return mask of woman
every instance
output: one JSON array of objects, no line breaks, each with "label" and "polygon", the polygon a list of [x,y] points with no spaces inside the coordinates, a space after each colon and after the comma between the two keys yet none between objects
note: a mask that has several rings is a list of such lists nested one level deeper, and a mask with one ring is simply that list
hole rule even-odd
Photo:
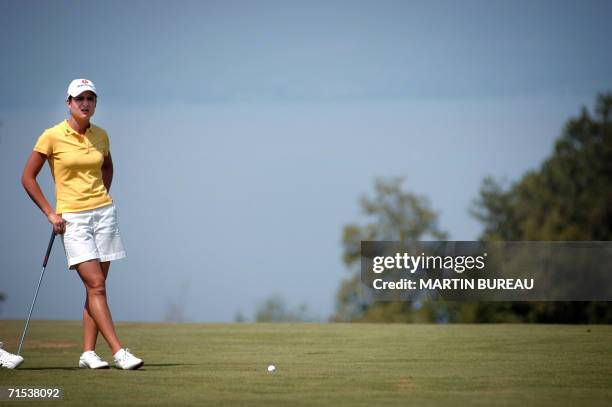
[{"label": "woman", "polygon": [[[122,369],[138,369],[144,362],[123,348],[116,334],[106,297],[105,284],[111,261],[120,259],[126,256],[119,233],[114,205],[109,193],[113,175],[113,167],[107,133],[102,129],[89,122],[97,106],[97,92],[93,83],[85,79],[75,79],[69,84],[66,104],[70,113],[69,118],[47,130],[40,136],[26,164],[22,178],[22,183],[29,196],[43,212],[53,227],[54,232],[61,235],[70,270],[75,268],[86,288],[86,298],[83,314],[83,351],[78,364],[83,368],[108,368],[108,364],[95,353],[95,349],[98,332],[102,333],[114,356],[115,365]],[[57,205],[54,212],[41,190],[36,178],[46,160],[48,161],[55,183]]]}]

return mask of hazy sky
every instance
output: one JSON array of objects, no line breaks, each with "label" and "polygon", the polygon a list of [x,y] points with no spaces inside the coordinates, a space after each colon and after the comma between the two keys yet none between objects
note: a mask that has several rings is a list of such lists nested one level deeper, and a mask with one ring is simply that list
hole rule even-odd
[{"label": "hazy sky", "polygon": [[[394,1],[269,1],[131,2],[0,1],[0,178],[5,231],[0,238],[0,290],[9,296],[2,308],[2,318],[24,318],[37,280],[50,226],[22,189],[19,180],[25,161],[41,131],[65,118],[64,93],[71,78],[86,77],[97,83],[100,101],[93,121],[109,132],[116,171],[112,189],[129,258],[112,264],[109,291],[111,308],[117,320],[161,320],[172,302],[192,321],[231,321],[238,311],[251,318],[256,303],[277,292],[294,305],[305,302],[315,317],[325,318],[331,313],[340,279],[348,274],[341,262],[341,226],[360,220],[358,198],[371,190],[377,176],[406,176],[406,189],[428,196],[440,214],[440,225],[455,240],[477,239],[482,227],[466,212],[486,174],[514,181],[549,155],[565,121],[593,102],[598,91],[612,90],[612,53],[610,49],[612,6],[611,1]],[[61,319],[79,319],[85,292],[77,276],[67,269],[60,242],[56,242],[34,317]],[[52,201],[53,187],[47,167],[38,178]]]}]

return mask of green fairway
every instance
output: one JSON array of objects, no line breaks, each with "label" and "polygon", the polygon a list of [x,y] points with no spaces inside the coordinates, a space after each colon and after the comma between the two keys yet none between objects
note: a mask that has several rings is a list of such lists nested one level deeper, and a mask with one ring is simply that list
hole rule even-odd
[{"label": "green fairway", "polygon": [[[76,368],[80,351],[80,322],[32,321],[24,349],[25,363],[17,370],[0,369],[0,386],[41,387],[62,387],[65,395],[64,400],[50,404],[87,405],[176,405],[195,404],[226,405],[364,405],[535,405],[539,406],[612,405],[612,326],[518,325],[284,324],[164,324],[118,323],[118,330],[124,344],[145,360],[145,366],[137,371],[104,370],[86,371]],[[0,321],[0,336],[8,350],[15,352],[23,321]],[[113,359],[101,338],[97,352],[110,363]],[[271,374],[265,369],[273,362],[278,370]],[[35,405],[47,404],[36,400]]]}]

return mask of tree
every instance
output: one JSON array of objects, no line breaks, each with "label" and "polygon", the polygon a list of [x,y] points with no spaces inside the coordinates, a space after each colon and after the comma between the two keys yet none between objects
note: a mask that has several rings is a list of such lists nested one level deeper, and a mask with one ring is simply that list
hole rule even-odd
[{"label": "tree", "polygon": [[336,311],[331,320],[342,321],[366,320],[407,321],[414,317],[410,303],[373,303],[371,299],[363,296],[360,290],[360,276],[358,268],[361,254],[361,241],[384,240],[406,242],[421,240],[425,238],[445,239],[447,234],[439,229],[437,224],[438,214],[432,210],[428,199],[402,189],[403,178],[391,178],[387,179],[377,179],[374,184],[374,193],[373,197],[363,196],[360,201],[362,211],[367,220],[364,224],[352,223],[345,226],[342,233],[343,260],[352,276],[342,280],[337,296]]},{"label": "tree", "polygon": [[612,154],[612,124],[609,119],[612,108],[612,93],[598,96],[594,118],[583,108],[579,117],[568,120],[561,137],[557,140],[553,155],[542,164],[539,170],[529,172],[517,182],[506,189],[489,177],[483,181],[478,198],[471,213],[483,223],[485,228],[481,239],[489,240],[612,240]]},{"label": "tree", "polygon": [[259,304],[256,309],[255,314],[255,322],[304,322],[313,320],[314,319],[308,316],[308,308],[306,304],[300,304],[294,309],[290,309],[283,297],[277,294],[274,294]]},{"label": "tree", "polygon": [[[612,93],[598,95],[593,116],[583,107],[579,116],[568,121],[560,137],[556,142],[552,156],[545,160],[539,169],[525,174],[520,180],[506,188],[500,183],[489,177],[483,181],[478,198],[470,212],[483,223],[484,229],[481,240],[514,240],[573,241],[586,240],[607,241],[612,239],[612,124],[609,119],[612,108]],[[585,302],[581,303],[553,302],[543,303],[533,302],[521,305],[516,313],[522,321],[545,322],[612,322],[612,307],[610,303]],[[481,311],[489,305],[480,304]]]}]

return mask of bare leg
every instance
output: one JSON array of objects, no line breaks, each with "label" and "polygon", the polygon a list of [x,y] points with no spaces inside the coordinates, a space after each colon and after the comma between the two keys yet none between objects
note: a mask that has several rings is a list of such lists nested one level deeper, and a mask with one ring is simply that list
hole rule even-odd
[{"label": "bare leg", "polygon": [[102,268],[98,260],[92,260],[81,263],[77,266],[77,271],[85,286],[87,293],[86,307],[95,324],[107,342],[113,354],[121,349],[121,345],[115,331],[110,311],[107,302],[105,288],[105,277],[103,273]]},{"label": "bare leg", "polygon": [[[83,352],[96,350],[95,349],[99,330],[92,316],[89,314],[87,296],[86,298],[85,305],[83,311]],[[106,262],[101,262],[100,264],[105,282],[108,275],[110,264],[109,260]]]}]

